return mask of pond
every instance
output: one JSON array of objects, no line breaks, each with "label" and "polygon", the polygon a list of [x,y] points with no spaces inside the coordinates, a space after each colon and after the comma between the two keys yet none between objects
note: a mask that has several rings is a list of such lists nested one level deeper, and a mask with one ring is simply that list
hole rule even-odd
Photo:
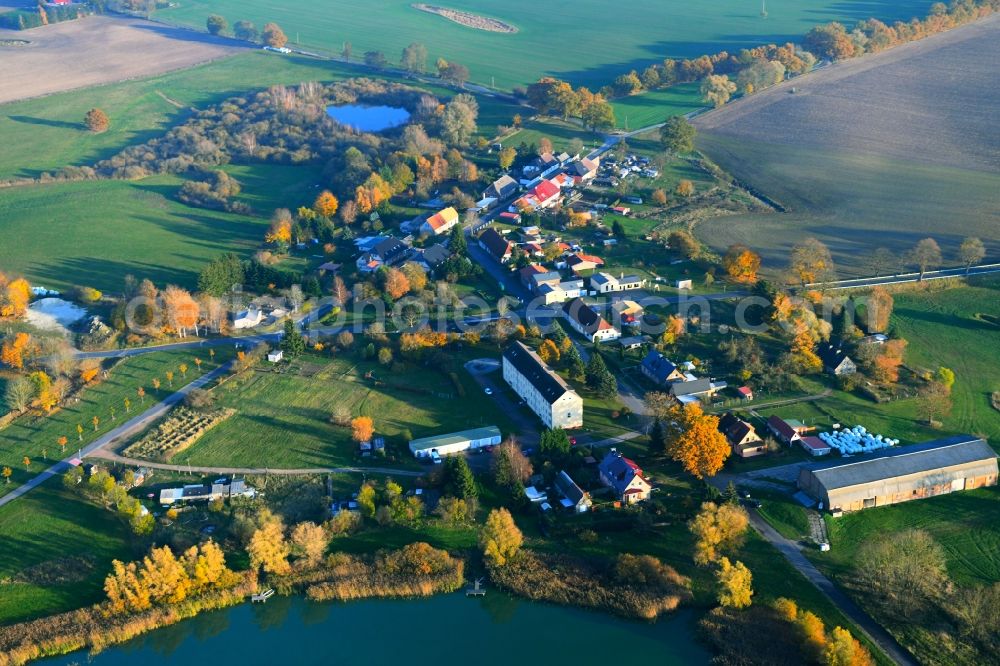
[{"label": "pond", "polygon": [[91,663],[101,666],[188,664],[220,660],[242,666],[285,664],[405,664],[409,666],[443,666],[474,663],[478,666],[510,666],[517,663],[562,664],[652,663],[662,666],[707,664],[711,655],[694,640],[694,614],[686,609],[654,624],[627,621],[604,614],[516,599],[492,590],[484,599],[469,599],[460,593],[417,600],[370,600],[347,603],[312,603],[300,597],[274,597],[261,606],[248,604],[209,613],[145,635],[123,645],[106,650],[90,660],[83,652],[38,662],[47,666]]},{"label": "pond", "polygon": [[407,122],[411,115],[406,109],[398,107],[361,105],[341,105],[327,107],[327,112],[330,117],[340,123],[362,132],[378,132],[397,127]]},{"label": "pond", "polygon": [[66,332],[66,328],[87,315],[86,310],[72,303],[59,298],[48,297],[39,299],[31,303],[26,314],[27,320],[33,325],[41,329],[62,332]]}]

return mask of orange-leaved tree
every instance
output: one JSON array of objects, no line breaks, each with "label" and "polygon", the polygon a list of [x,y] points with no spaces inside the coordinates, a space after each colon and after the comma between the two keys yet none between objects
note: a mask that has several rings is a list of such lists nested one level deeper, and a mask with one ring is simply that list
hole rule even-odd
[{"label": "orange-leaved tree", "polygon": [[757,282],[757,276],[761,263],[761,256],[745,245],[736,244],[730,246],[723,260],[723,265],[732,281],[741,284],[753,284]]},{"label": "orange-leaved tree", "polygon": [[713,476],[720,470],[731,453],[731,448],[726,438],[718,429],[719,418],[705,413],[696,402],[685,407],[681,413],[681,422],[667,442],[667,454],[680,463],[685,470],[700,479]]},{"label": "orange-leaved tree", "polygon": [[374,433],[373,419],[368,416],[360,416],[351,420],[352,438],[357,442],[366,442],[370,441]]},{"label": "orange-leaved tree", "polygon": [[339,207],[339,200],[329,191],[324,189],[317,197],[313,205],[313,210],[319,215],[326,218],[333,218]]}]

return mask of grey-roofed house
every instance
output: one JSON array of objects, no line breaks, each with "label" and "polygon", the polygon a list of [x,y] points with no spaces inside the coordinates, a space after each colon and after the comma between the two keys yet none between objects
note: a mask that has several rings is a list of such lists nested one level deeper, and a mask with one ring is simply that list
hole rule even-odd
[{"label": "grey-roofed house", "polygon": [[720,418],[718,427],[719,431],[725,435],[735,455],[745,458],[761,455],[767,452],[767,447],[752,424],[740,418],[731,412],[727,412]]},{"label": "grey-roofed house", "polygon": [[561,503],[565,508],[570,509],[577,513],[583,513],[589,510],[592,504],[589,494],[576,484],[566,471],[560,471],[554,480],[554,485],[563,498]]},{"label": "grey-roofed house", "polygon": [[572,328],[592,342],[596,343],[618,339],[620,335],[620,331],[607,321],[581,298],[577,297],[565,303],[562,310],[562,314]]},{"label": "grey-roofed house", "polygon": [[510,259],[513,247],[511,243],[493,228],[488,228],[479,236],[478,241],[479,245],[497,261],[502,264],[507,263]]},{"label": "grey-roofed house", "polygon": [[820,346],[818,354],[823,364],[825,371],[836,376],[842,376],[854,374],[857,369],[855,363],[841,347],[837,347],[827,343]]},{"label": "grey-roofed house", "polygon": [[483,198],[494,198],[502,200],[519,192],[519,186],[518,182],[508,175],[503,175],[492,183],[483,193]]},{"label": "grey-roofed house", "polygon": [[422,265],[429,271],[434,271],[441,267],[451,256],[451,252],[447,248],[440,244],[436,244],[424,249],[414,256],[414,261]]},{"label": "grey-roofed house", "polygon": [[602,483],[611,488],[617,500],[627,504],[632,504],[647,500],[652,490],[651,484],[645,479],[642,469],[633,461],[615,450],[611,450],[603,459],[599,465],[599,476]]},{"label": "grey-roofed house", "polygon": [[882,506],[954,492],[996,485],[998,473],[997,455],[985,440],[969,435],[957,435],[912,446],[891,448],[858,459],[849,458],[800,469],[798,487],[828,509],[847,512]]},{"label": "grey-roofed house", "polygon": [[665,385],[672,382],[683,381],[684,376],[680,369],[661,353],[655,350],[650,350],[640,365],[640,370],[645,376],[658,385]]},{"label": "grey-roofed house", "polygon": [[558,375],[549,368],[538,356],[535,352],[519,341],[515,341],[505,349],[502,358],[503,378],[514,391],[541,420],[547,428],[577,428],[583,426],[583,402],[579,395]]},{"label": "grey-roofed house", "polygon": [[681,402],[691,402],[697,399],[710,397],[727,385],[723,382],[713,382],[707,378],[697,378],[684,381],[674,382],[670,384],[669,394]]}]

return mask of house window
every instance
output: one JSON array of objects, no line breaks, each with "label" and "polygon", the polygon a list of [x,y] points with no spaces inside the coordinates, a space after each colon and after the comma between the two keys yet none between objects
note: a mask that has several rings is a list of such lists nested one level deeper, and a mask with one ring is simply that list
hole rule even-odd
[{"label": "house window", "polygon": [[863,508],[871,508],[875,507],[876,502],[876,498],[868,498],[863,500]]}]

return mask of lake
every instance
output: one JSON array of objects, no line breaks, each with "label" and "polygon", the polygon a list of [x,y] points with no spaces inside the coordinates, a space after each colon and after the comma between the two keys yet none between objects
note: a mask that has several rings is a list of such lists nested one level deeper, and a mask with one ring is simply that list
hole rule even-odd
[{"label": "lake", "polygon": [[288,664],[404,664],[408,666],[436,666],[474,663],[478,666],[511,666],[515,664],[570,664],[655,663],[661,666],[707,664],[711,655],[693,640],[695,614],[685,609],[654,624],[627,621],[609,615],[516,599],[492,590],[484,599],[470,599],[460,593],[415,600],[370,600],[347,603],[313,603],[301,597],[274,597],[265,604],[247,604],[209,613],[145,635],[89,659],[81,652],[38,662],[45,665],[91,663],[101,666],[188,664],[222,661],[241,666]]},{"label": "lake", "polygon": [[327,106],[327,112],[330,117],[342,124],[363,132],[377,132],[400,126],[409,120],[410,114],[406,109],[398,107],[358,105]]}]

